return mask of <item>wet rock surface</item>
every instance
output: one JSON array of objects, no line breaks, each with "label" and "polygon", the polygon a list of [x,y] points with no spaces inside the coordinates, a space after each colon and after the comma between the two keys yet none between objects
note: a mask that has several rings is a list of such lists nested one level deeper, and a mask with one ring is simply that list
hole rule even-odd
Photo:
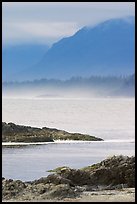
[{"label": "wet rock surface", "polygon": [[93,141],[99,141],[103,140],[103,139],[88,135],[84,134],[76,133],[70,133],[63,130],[59,130],[57,129],[44,127],[42,128],[38,128],[27,126],[17,125],[13,123],[8,123],[2,122],[2,142],[54,142],[54,140],[74,140]]},{"label": "wet rock surface", "polygon": [[110,190],[117,190],[127,188],[135,188],[135,157],[131,157],[125,156],[119,155],[121,156],[114,156],[103,161],[97,164],[80,169],[72,169],[68,167],[62,167],[55,169],[55,173],[49,175],[49,176],[45,177],[32,181],[28,182],[24,182],[17,180],[8,179],[2,178],[2,196],[3,200],[40,200],[53,199],[60,200],[68,198],[79,198],[85,191],[90,193],[95,191]]}]

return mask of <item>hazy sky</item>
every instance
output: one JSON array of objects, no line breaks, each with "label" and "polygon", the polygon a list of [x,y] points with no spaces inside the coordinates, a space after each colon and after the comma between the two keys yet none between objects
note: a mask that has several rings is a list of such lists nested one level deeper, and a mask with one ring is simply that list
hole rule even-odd
[{"label": "hazy sky", "polygon": [[44,43],[49,45],[66,36],[72,35],[78,30],[84,26],[89,25],[93,25],[102,21],[112,18],[121,17],[131,15],[135,15],[135,2],[56,2],[2,2],[2,34],[3,44],[9,44],[36,43]]}]

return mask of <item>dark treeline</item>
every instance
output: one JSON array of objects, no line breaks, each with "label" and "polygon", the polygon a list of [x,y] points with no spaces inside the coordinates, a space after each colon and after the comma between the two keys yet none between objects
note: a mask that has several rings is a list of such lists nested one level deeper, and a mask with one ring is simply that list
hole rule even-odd
[{"label": "dark treeline", "polygon": [[88,85],[95,85],[99,86],[101,84],[110,84],[121,83],[130,84],[134,84],[135,79],[135,75],[133,73],[132,75],[126,76],[90,76],[89,78],[79,77],[73,77],[67,80],[51,79],[46,79],[46,78],[30,81],[28,80],[20,82],[16,81],[4,82],[3,83],[4,86],[19,85],[52,85],[74,85],[76,84],[81,85],[79,84]]},{"label": "dark treeline", "polygon": [[35,93],[35,95],[46,95],[48,96],[52,94],[54,95],[58,95],[65,96],[68,94],[68,96],[82,95],[83,96],[133,96],[135,95],[134,90],[135,92],[135,76],[133,73],[132,75],[126,76],[90,76],[89,78],[79,77],[73,77],[67,80],[51,79],[42,79],[38,80],[28,81],[16,82],[18,81],[10,82],[3,82],[3,92],[4,94],[13,93],[11,94],[18,93],[22,94],[26,93],[30,94]]}]

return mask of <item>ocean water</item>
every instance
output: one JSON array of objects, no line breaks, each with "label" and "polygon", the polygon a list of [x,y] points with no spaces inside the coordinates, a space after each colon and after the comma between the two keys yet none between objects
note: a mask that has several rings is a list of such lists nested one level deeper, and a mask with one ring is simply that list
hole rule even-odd
[{"label": "ocean water", "polygon": [[24,125],[28,125],[36,127],[51,127],[65,130],[71,132],[77,132],[89,134],[93,135],[98,136],[104,139],[135,139],[135,101],[133,98],[119,99],[120,98],[112,99],[107,98],[105,99],[73,99],[53,98],[41,99],[33,98],[35,99],[9,98],[2,98],[2,121],[9,122],[13,122],[17,124]]},{"label": "ocean water", "polygon": [[32,180],[48,175],[48,170],[61,166],[69,166],[73,168],[79,168],[93,164],[101,161],[101,160],[113,155],[117,155],[121,154],[131,156],[135,154],[135,100],[132,98],[118,98],[112,99],[108,98],[104,99],[66,99],[58,98],[54,99],[52,98],[44,99],[28,98],[24,99],[18,98],[2,98],[2,121],[11,122],[22,125],[28,125],[36,127],[52,127],[65,130],[71,132],[79,132],[94,135],[103,138],[105,141],[89,142],[59,142],[40,145],[31,145],[14,147],[7,147],[3,146],[2,151],[2,176],[7,178],[20,179],[25,181]]}]

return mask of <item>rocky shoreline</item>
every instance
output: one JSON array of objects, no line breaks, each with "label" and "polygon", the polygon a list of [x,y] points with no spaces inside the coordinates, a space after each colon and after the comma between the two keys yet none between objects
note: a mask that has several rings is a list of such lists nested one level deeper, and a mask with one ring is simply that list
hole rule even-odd
[{"label": "rocky shoreline", "polygon": [[45,127],[41,128],[37,128],[28,126],[17,125],[13,123],[10,123],[2,122],[2,142],[53,142],[56,140],[74,140],[93,141],[102,141],[103,139],[93,136],[85,134],[75,133],[70,133],[63,130],[59,130],[54,128],[49,128]]},{"label": "rocky shoreline", "polygon": [[114,192],[118,191],[124,194],[129,192],[132,198],[131,200],[134,200],[135,177],[135,157],[133,156],[131,157],[119,155],[121,156],[115,156],[108,158],[104,160],[99,163],[80,169],[72,169],[68,167],[60,167],[51,171],[55,172],[47,176],[33,181],[23,182],[19,180],[14,180],[10,179],[2,178],[2,199],[8,201],[46,201],[44,200],[50,201],[54,200],[55,201],[65,201],[69,200],[78,202],[88,198],[90,202],[96,195],[103,195],[102,192],[105,192],[106,195],[115,195]]}]

